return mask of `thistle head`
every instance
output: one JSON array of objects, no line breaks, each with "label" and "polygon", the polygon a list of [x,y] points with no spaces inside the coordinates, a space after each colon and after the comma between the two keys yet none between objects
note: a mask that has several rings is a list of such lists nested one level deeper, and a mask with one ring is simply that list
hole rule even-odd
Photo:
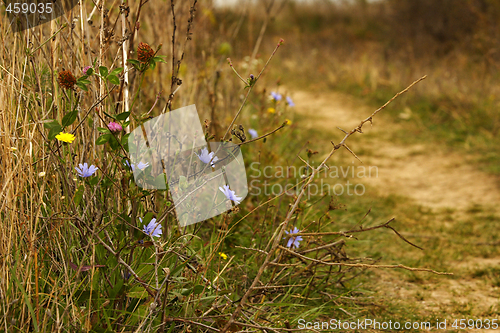
[{"label": "thistle head", "polygon": [[72,71],[63,71],[58,74],[58,82],[60,86],[66,89],[74,89],[74,87],[76,83],[76,79],[71,72]]},{"label": "thistle head", "polygon": [[146,43],[140,42],[137,49],[138,60],[143,63],[146,63],[150,61],[153,57],[155,53],[153,49]]}]

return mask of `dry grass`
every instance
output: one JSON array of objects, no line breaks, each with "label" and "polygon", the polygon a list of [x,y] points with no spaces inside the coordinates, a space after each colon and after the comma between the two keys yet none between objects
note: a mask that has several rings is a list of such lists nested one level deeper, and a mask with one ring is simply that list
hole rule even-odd
[{"label": "dry grass", "polygon": [[[5,20],[1,22],[0,31],[4,43],[0,51],[1,67],[0,111],[1,209],[0,264],[1,324],[5,331],[94,331],[231,331],[242,327],[287,331],[290,325],[283,321],[282,309],[295,318],[302,315],[297,306],[305,307],[311,317],[325,314],[324,302],[330,303],[344,315],[348,303],[356,302],[356,297],[343,301],[318,292],[317,285],[328,286],[333,292],[351,293],[342,286],[343,281],[354,278],[362,269],[371,267],[406,268],[402,266],[369,265],[370,259],[351,259],[345,256],[343,239],[352,231],[315,234],[329,227],[331,220],[316,226],[315,218],[327,214],[336,207],[324,203],[308,205],[309,198],[303,197],[307,187],[300,188],[298,196],[252,196],[243,205],[204,223],[186,228],[178,228],[167,191],[148,191],[138,188],[124,162],[129,158],[125,132],[111,133],[105,128],[110,120],[118,121],[125,128],[135,128],[152,117],[184,105],[196,104],[205,123],[206,136],[216,140],[232,133],[231,140],[238,142],[237,135],[230,131],[233,124],[255,127],[272,146],[261,140],[256,148],[247,148],[246,160],[270,164],[301,163],[297,157],[306,147],[299,142],[291,143],[293,128],[285,132],[282,125],[291,114],[284,105],[270,102],[267,91],[261,87],[254,95],[252,83],[245,98],[240,96],[244,88],[226,63],[243,25],[237,23],[225,26],[210,7],[201,7],[197,2],[161,3],[134,1],[127,5],[107,2],[96,8],[92,2],[80,4],[50,23],[14,34]],[[307,256],[297,256],[279,250],[283,235],[293,225],[309,231]],[[142,231],[141,216],[146,223],[154,217],[163,223],[164,231],[161,241],[148,239]],[[260,45],[277,45],[266,41],[263,28],[252,49],[247,71],[270,70],[256,60]],[[77,176],[74,167],[83,162],[99,166],[98,172],[88,179]],[[53,137],[61,131],[73,134],[76,139],[69,144]],[[135,51],[140,42],[148,42],[153,48],[138,55]],[[157,58],[145,60],[150,54],[165,56],[166,65]],[[152,62],[156,64],[149,69],[135,59]],[[84,66],[92,66],[95,73],[83,75]],[[318,170],[314,170],[300,185],[308,184]],[[274,115],[264,111],[271,105],[278,109]],[[277,140],[263,134],[272,132],[281,134]],[[246,61],[235,61],[235,68],[242,69]],[[353,130],[331,153],[343,146]],[[331,270],[335,266],[345,266],[342,271]],[[269,215],[273,217],[273,224],[265,223]],[[69,72],[78,80],[74,86]],[[237,251],[235,245],[242,246],[246,251]]]},{"label": "dry grass", "polygon": [[[340,212],[337,205],[327,197],[305,197],[305,191],[319,169],[312,168],[298,186],[297,195],[254,195],[229,212],[187,228],[178,227],[167,191],[146,191],[138,188],[124,162],[128,157],[125,132],[102,139],[107,124],[114,116],[129,131],[156,115],[187,105],[196,104],[208,138],[215,141],[225,137],[242,144],[232,125],[242,125],[244,131],[254,127],[264,138],[243,146],[246,163],[258,161],[260,166],[275,165],[301,166],[315,142],[298,125],[282,126],[286,119],[294,119],[290,107],[268,100],[277,76],[288,88],[307,84],[311,89],[342,88],[385,101],[422,74],[430,74],[425,85],[418,85],[411,98],[403,97],[403,102],[438,101],[443,109],[433,121],[443,125],[449,119],[474,129],[495,137],[500,120],[492,108],[477,109],[469,116],[460,109],[464,105],[477,105],[484,95],[493,96],[488,105],[496,105],[495,76],[489,72],[496,60],[493,51],[487,67],[479,62],[470,65],[470,54],[449,51],[435,63],[417,44],[403,49],[379,39],[391,21],[376,22],[386,9],[376,4],[360,8],[319,8],[278,1],[266,10],[250,7],[226,12],[198,2],[132,1],[121,7],[119,2],[104,1],[104,11],[88,1],[50,23],[18,33],[11,33],[5,20],[0,22],[0,35],[4,42],[0,52],[0,220],[0,296],[1,326],[7,331],[129,332],[136,331],[202,332],[247,330],[291,331],[298,318],[350,317],[350,313],[366,313],[364,290],[351,286],[367,268],[413,268],[408,265],[385,265],[366,257],[347,256],[344,237],[352,241],[352,234],[379,229],[392,229],[388,222],[372,219],[364,229],[355,229],[366,217],[366,210],[349,218],[350,225],[339,226],[332,217]],[[142,72],[121,60],[139,58],[135,50],[140,42],[147,42],[158,55],[165,55],[166,64],[158,61],[155,68]],[[61,88],[57,75],[65,69],[81,79],[83,66],[93,65],[97,73],[78,82],[89,90]],[[145,239],[139,217],[146,221],[164,216],[162,241]],[[285,231],[295,226],[303,231],[305,240],[295,253],[280,245]],[[53,139],[55,123],[69,123],[64,130],[77,136],[70,145]],[[76,176],[75,165],[85,162],[99,166],[97,176],[86,179]],[[259,81],[246,89],[225,59],[229,56],[243,80],[265,68]],[[333,147],[325,162],[362,128],[362,122]],[[281,36],[286,42],[266,68],[267,59]],[[434,46],[425,48],[429,54],[444,51]],[[119,81],[104,78],[113,70]],[[370,303],[369,310],[377,313],[378,305]],[[275,113],[266,112],[269,107],[275,107]],[[285,185],[290,179],[277,180]]]}]

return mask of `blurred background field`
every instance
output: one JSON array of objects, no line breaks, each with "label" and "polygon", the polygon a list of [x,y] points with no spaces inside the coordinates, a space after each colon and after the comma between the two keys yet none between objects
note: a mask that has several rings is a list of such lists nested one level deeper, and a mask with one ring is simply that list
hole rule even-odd
[{"label": "blurred background field", "polygon": [[[498,39],[499,29],[498,25],[499,7],[496,1],[423,1],[318,1],[311,3],[287,3],[276,9],[277,14],[269,25],[265,36],[281,36],[289,42],[287,52],[278,53],[280,70],[272,72],[273,78],[281,78],[284,83],[298,88],[314,90],[340,90],[364,99],[376,105],[382,104],[410,82],[423,75],[428,74],[425,84],[419,85],[409,94],[396,101],[397,107],[390,108],[396,118],[406,107],[413,116],[412,122],[422,124],[428,132],[420,139],[430,138],[476,153],[482,165],[490,172],[498,174],[498,145],[494,144],[499,127],[498,96],[498,66],[499,60]],[[235,42],[234,51],[241,50],[253,40],[261,28],[260,24],[243,25],[240,37]],[[266,16],[261,6],[258,14],[251,14],[249,20],[263,20]],[[226,20],[235,14],[232,10],[219,18]]]},{"label": "blurred background field", "polygon": [[[413,81],[427,74],[427,78],[393,102],[359,133],[347,141],[362,163],[346,150],[337,151],[328,166],[376,166],[380,174],[372,179],[345,176],[335,179],[317,179],[313,184],[363,183],[364,195],[315,194],[301,200],[289,226],[308,232],[335,232],[373,227],[396,217],[392,225],[403,237],[425,250],[413,247],[387,228],[360,233],[304,236],[298,252],[342,240],[331,252],[315,252],[315,258],[330,258],[332,262],[397,265],[451,272],[451,276],[404,270],[318,267],[281,251],[277,261],[296,265],[291,267],[269,266],[240,320],[249,326],[232,325],[229,330],[264,331],[297,329],[297,319],[317,320],[371,318],[379,320],[418,321],[497,318],[500,311],[499,231],[500,165],[499,126],[500,2],[492,0],[277,1],[198,2],[149,0],[128,2],[127,27],[136,29],[131,35],[123,31],[119,3],[105,0],[103,16],[88,0],[51,23],[13,35],[4,19],[0,31],[4,44],[0,51],[1,227],[0,244],[2,325],[6,331],[130,332],[134,331],[207,332],[213,329],[188,322],[193,320],[222,331],[258,272],[273,233],[285,219],[297,196],[268,193],[251,194],[235,210],[183,230],[177,226],[173,213],[166,219],[161,246],[140,243],[142,226],[137,219],[159,218],[171,202],[166,192],[138,190],[122,161],[127,157],[115,144],[95,144],[108,120],[126,111],[122,84],[113,87],[91,76],[87,92],[65,90],[58,86],[58,73],[68,69],[78,78],[86,65],[123,68],[122,42],[128,39],[131,59],[137,59],[138,42],[146,42],[167,61],[144,73],[130,69],[130,125],[131,129],[164,111],[195,103],[208,137],[215,141],[223,137],[248,90],[229,67],[227,57],[245,80],[252,74],[257,75],[280,40],[284,40],[252,92],[236,123],[261,135],[288,124],[264,140],[242,146],[252,193],[252,179],[262,189],[262,181],[283,186],[302,182],[302,175],[265,177],[250,165],[258,162],[257,169],[304,166],[299,156],[316,167],[344,135],[336,126],[348,131]],[[76,109],[80,112],[67,130],[77,129],[75,143],[62,145],[47,137],[49,118],[62,122],[67,112]],[[93,231],[115,248],[126,252],[126,260],[148,284],[155,285],[162,303],[152,306],[156,301],[96,239]],[[77,178],[74,167],[86,161],[101,168],[94,183]],[[271,91],[283,94],[280,103],[270,99]],[[158,279],[168,281],[164,289],[158,287]],[[96,109],[94,103],[106,94],[104,101]],[[231,135],[233,142],[241,143],[241,136]],[[449,327],[451,331],[475,331],[467,329]],[[296,106],[284,102],[290,96]],[[282,285],[267,291],[266,285]],[[81,264],[89,270],[77,271]]]}]

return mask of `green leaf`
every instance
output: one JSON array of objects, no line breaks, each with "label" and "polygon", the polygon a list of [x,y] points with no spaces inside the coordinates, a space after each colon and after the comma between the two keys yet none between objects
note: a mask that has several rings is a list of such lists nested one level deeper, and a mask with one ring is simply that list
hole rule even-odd
[{"label": "green leaf", "polygon": [[78,206],[81,201],[83,197],[84,192],[84,188],[83,185],[80,185],[74,195],[73,200],[76,206]]},{"label": "green leaf", "polygon": [[93,176],[95,177],[91,177],[89,180],[89,184],[92,185],[96,185],[98,183],[99,179],[97,176]]},{"label": "green leaf", "polygon": [[121,121],[125,120],[129,117],[130,113],[131,112],[124,112],[119,114],[114,118],[117,120],[121,120]]},{"label": "green leaf", "polygon": [[96,143],[97,145],[101,145],[104,144],[109,141],[110,138],[112,138],[112,134],[103,134],[105,135],[101,135],[98,139],[97,137]]},{"label": "green leaf", "polygon": [[184,296],[188,296],[193,292],[193,288],[185,289],[187,288],[182,288],[181,291],[181,295]]},{"label": "green leaf", "polygon": [[119,149],[120,145],[116,138],[112,134],[112,136],[109,140],[109,142],[108,142],[113,150]]},{"label": "green leaf", "polygon": [[105,115],[113,119],[116,119],[115,116],[109,114],[104,111],[103,111]]},{"label": "green leaf", "polygon": [[25,287],[23,287],[19,281],[16,276],[15,270],[11,270],[11,278],[14,280],[15,284],[21,292],[23,294],[26,306],[28,307],[28,311],[30,312],[35,332],[39,332],[39,328],[38,324],[32,304],[26,292]]},{"label": "green leaf", "polygon": [[51,129],[55,127],[61,127],[61,126],[58,122],[57,120],[48,120],[44,123],[44,127],[48,129]]},{"label": "green leaf", "polygon": [[78,82],[82,83],[86,85],[91,83],[91,81],[86,79],[88,77],[84,76],[80,78],[77,80],[77,84]]},{"label": "green leaf", "polygon": [[106,67],[102,66],[99,67],[99,72],[101,76],[106,77],[108,76],[108,69]]},{"label": "green leaf", "polygon": [[181,273],[184,269],[186,265],[187,261],[186,262],[182,264],[177,266],[177,267],[172,270],[171,271],[170,275],[171,277],[175,277],[176,275],[180,275],[180,271]]},{"label": "green leaf", "polygon": [[150,69],[154,70],[156,66],[156,62],[152,59],[151,58],[150,65]]},{"label": "green leaf", "polygon": [[197,295],[202,293],[205,288],[203,285],[196,285],[193,289],[193,294]]},{"label": "green leaf", "polygon": [[137,60],[132,59],[128,59],[128,63],[132,64],[133,65],[139,66],[141,63]]},{"label": "green leaf", "polygon": [[97,130],[102,133],[110,133],[110,130],[108,128],[104,128],[98,127]]},{"label": "green leaf", "polygon": [[128,146],[128,139],[130,135],[130,133],[128,133],[124,135],[121,139],[121,143],[124,148],[127,152],[129,151]]},{"label": "green leaf", "polygon": [[62,127],[58,124],[58,127],[54,127],[49,131],[48,138],[49,140],[53,140],[56,136],[57,135],[62,131]]},{"label": "green leaf", "polygon": [[142,67],[142,64],[137,60],[132,59],[128,59],[128,63],[133,65],[133,66],[135,69],[140,71]]},{"label": "green leaf", "polygon": [[[164,190],[168,189],[167,180],[165,173],[162,173],[155,177],[154,181],[154,185],[156,189],[160,190]],[[183,177],[182,175],[181,177]]]},{"label": "green leaf", "polygon": [[159,62],[167,63],[167,61],[165,61],[162,57],[164,56],[156,56],[152,58],[154,60],[152,61]]},{"label": "green leaf", "polygon": [[123,68],[116,68],[109,73],[110,76],[113,75],[117,76],[119,74],[123,71]]},{"label": "green leaf", "polygon": [[88,89],[85,84],[81,82],[77,82],[76,85],[81,89],[85,91],[88,91]]},{"label": "green leaf", "polygon": [[93,68],[89,68],[86,73],[88,73],[86,75],[87,77],[93,74]]},{"label": "green leaf", "polygon": [[113,83],[111,84],[119,85],[120,83],[120,82],[119,78],[115,75],[109,75],[107,78],[109,82]]},{"label": "green leaf", "polygon": [[176,323],[174,322],[172,322],[168,331],[166,332],[168,333],[172,333],[176,325]]},{"label": "green leaf", "polygon": [[63,117],[62,122],[62,126],[65,127],[66,127],[74,123],[77,117],[78,113],[78,111],[72,111],[74,112],[70,112]]},{"label": "green leaf", "polygon": [[109,295],[111,299],[115,299],[117,295],[118,295],[122,288],[124,284],[124,279],[120,278],[117,282],[113,289],[111,290],[110,295]]},{"label": "green leaf", "polygon": [[74,295],[74,298],[78,304],[85,304],[92,296],[92,299],[98,299],[99,297],[99,293],[96,291],[95,290],[91,292],[92,291],[86,290],[77,290]]},{"label": "green leaf", "polygon": [[149,297],[149,295],[145,289],[145,288],[140,285],[138,285],[131,288],[131,289],[127,294],[128,297],[137,298],[139,298],[140,299]]}]

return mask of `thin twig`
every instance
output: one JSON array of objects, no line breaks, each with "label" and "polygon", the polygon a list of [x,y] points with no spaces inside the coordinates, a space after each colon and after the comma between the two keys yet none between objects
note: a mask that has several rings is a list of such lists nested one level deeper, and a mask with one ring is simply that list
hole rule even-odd
[{"label": "thin twig", "polygon": [[301,259],[323,264],[323,265],[334,266],[356,267],[363,268],[381,268],[394,269],[399,268],[411,271],[418,271],[429,272],[438,275],[453,275],[453,273],[445,272],[438,272],[434,270],[425,268],[415,268],[406,266],[401,264],[393,265],[384,265],[358,264],[353,264],[337,262],[331,262],[319,260],[307,257],[300,254],[280,245],[277,247]]},{"label": "thin twig", "polygon": [[[280,39],[279,43],[277,45],[271,55],[268,59],[266,63],[258,75],[256,76],[254,81],[252,85],[250,86],[248,91],[239,109],[228,128],[226,131],[225,135],[223,136],[223,140],[226,140],[225,139],[232,128],[236,120],[240,114],[244,106],[245,106],[249,96],[255,86],[256,83],[261,76],[264,71],[267,67],[271,60],[274,56],[280,46],[283,44],[284,40]],[[229,57],[228,60],[230,61]]]}]

